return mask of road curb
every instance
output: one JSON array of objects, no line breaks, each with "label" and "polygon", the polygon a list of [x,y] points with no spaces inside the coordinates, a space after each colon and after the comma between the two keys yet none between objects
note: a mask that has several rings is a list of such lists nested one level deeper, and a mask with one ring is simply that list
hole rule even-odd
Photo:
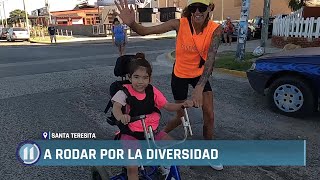
[{"label": "road curb", "polygon": [[[102,44],[111,42],[111,39],[105,39],[101,40],[91,40],[75,41],[67,41],[59,42],[59,44],[66,43],[71,43],[88,44]],[[169,39],[173,39],[176,37],[174,36],[158,36],[160,37],[144,38],[143,37],[139,40],[141,41],[154,40]],[[49,42],[37,41],[31,40],[28,42],[32,43],[47,44],[52,44]],[[135,41],[135,39],[132,39],[128,38],[130,39],[129,42],[131,41]]]},{"label": "road curb", "polygon": [[[242,71],[233,70],[222,68],[215,68],[215,70],[221,73],[229,74],[234,76],[243,78],[247,78],[247,76],[246,72]],[[175,59],[174,56],[173,58],[171,54],[176,50],[173,50],[169,52],[166,55],[167,59],[171,62],[174,63]]]},{"label": "road curb", "polygon": [[28,42],[32,43],[45,44],[52,44],[49,42],[35,41],[31,40]]}]

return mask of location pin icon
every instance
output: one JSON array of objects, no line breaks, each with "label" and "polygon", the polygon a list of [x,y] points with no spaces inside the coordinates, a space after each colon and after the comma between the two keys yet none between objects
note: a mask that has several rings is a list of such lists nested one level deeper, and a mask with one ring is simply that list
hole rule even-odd
[{"label": "location pin icon", "polygon": [[44,139],[47,139],[48,134],[46,133],[48,132],[43,132],[43,134],[42,134]]}]

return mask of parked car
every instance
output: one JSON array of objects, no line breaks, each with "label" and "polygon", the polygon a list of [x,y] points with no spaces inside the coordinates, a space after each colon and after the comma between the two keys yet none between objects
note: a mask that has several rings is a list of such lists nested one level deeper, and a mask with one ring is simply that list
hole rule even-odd
[{"label": "parked car", "polygon": [[29,32],[28,33],[27,29],[18,27],[13,27],[14,28],[10,28],[8,31],[7,37],[7,41],[8,41],[22,40],[29,41],[30,37]]},{"label": "parked car", "polygon": [[[252,24],[254,28],[254,30],[253,37],[256,38],[261,38],[262,25],[263,21],[263,17],[259,16],[255,17],[252,21]],[[275,18],[276,17],[271,17],[269,18],[268,33],[268,37],[271,37],[272,36],[273,26],[273,21]]]},{"label": "parked car", "polygon": [[267,56],[262,57],[255,61],[247,72],[248,79],[252,88],[259,93],[266,95],[271,109],[289,116],[300,116],[309,114],[315,111],[319,110],[320,88],[320,47],[315,48],[304,48],[282,52]]},{"label": "parked car", "polygon": [[7,35],[8,31],[9,28],[0,28],[0,40],[6,40],[7,39]]}]

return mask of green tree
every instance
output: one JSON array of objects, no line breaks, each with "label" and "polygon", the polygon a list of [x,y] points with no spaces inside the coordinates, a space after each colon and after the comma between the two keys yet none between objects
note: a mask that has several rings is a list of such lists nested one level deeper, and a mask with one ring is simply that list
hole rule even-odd
[{"label": "green tree", "polygon": [[9,14],[10,21],[13,25],[13,23],[16,24],[18,22],[20,22],[20,20],[24,22],[25,20],[25,11],[18,9],[11,11]]},{"label": "green tree", "polygon": [[289,0],[288,3],[288,7],[291,8],[292,11],[294,11],[298,10],[304,6],[306,5],[306,1],[309,1],[307,0]]}]

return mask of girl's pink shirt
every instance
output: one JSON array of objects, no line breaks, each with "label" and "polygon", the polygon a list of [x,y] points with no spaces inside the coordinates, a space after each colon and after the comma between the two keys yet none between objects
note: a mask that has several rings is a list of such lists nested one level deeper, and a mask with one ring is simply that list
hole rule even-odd
[{"label": "girl's pink shirt", "polygon": [[[160,115],[158,113],[154,112],[148,115],[147,115],[145,120],[146,124],[147,127],[152,126],[152,130],[156,130],[158,127],[160,119]],[[167,102],[167,100],[163,94],[156,88],[153,86],[154,95],[154,99],[155,105],[159,110],[163,108]],[[126,106],[126,111],[128,115],[130,109],[129,105],[126,104],[126,100],[127,96],[125,94],[122,90],[120,90],[113,96],[112,101],[117,102],[124,106]],[[136,97],[139,101],[145,99],[146,95],[145,93],[141,93],[134,90],[131,84],[125,84],[124,86],[126,87],[131,95]],[[135,132],[143,132],[143,129],[141,121],[135,121],[137,122],[129,123],[129,125],[128,125],[131,130]]]}]

